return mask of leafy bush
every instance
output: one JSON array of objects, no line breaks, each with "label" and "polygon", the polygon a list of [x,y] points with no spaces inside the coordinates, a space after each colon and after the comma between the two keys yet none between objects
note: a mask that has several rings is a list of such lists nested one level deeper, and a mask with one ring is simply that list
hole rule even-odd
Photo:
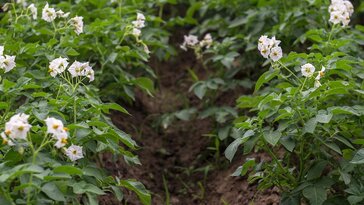
[{"label": "leafy bush", "polygon": [[[142,64],[147,60],[149,52],[147,46],[140,38],[140,29],[144,26],[145,16],[131,9],[127,20],[121,22],[121,6],[114,6],[106,1],[81,1],[77,4],[63,1],[56,5],[37,0],[36,4],[8,3],[2,6],[6,13],[2,14],[0,42],[4,45],[1,49],[0,66],[3,70],[1,78],[1,120],[2,134],[0,177],[0,204],[39,204],[72,203],[97,204],[98,196],[113,193],[121,201],[123,197],[120,186],[136,192],[143,204],[150,204],[150,194],[139,181],[108,176],[100,167],[103,162],[99,159],[102,152],[111,152],[116,155],[123,156],[126,162],[140,164],[138,158],[132,153],[138,146],[129,135],[116,128],[106,115],[112,110],[128,113],[123,107],[114,103],[103,103],[100,99],[98,90],[93,84],[94,79],[99,86],[111,84],[109,74],[116,78],[123,79],[124,90],[128,97],[132,97],[132,92],[127,92],[126,87],[135,84],[151,92],[153,88],[151,81],[145,77],[135,77],[120,68],[120,64]],[[129,45],[122,44],[125,38],[134,41]],[[111,14],[106,22],[106,14]],[[112,68],[111,72],[105,71]]]},{"label": "leafy bush", "polygon": [[234,175],[246,175],[251,170],[248,180],[252,183],[258,181],[260,190],[275,186],[279,188],[283,195],[281,204],[299,204],[304,201],[310,204],[330,204],[334,202],[342,204],[360,204],[364,199],[361,193],[361,185],[362,153],[361,144],[363,111],[362,100],[363,79],[361,65],[363,52],[360,41],[363,29],[359,25],[354,30],[347,26],[353,11],[352,5],[347,1],[332,1],[331,5],[323,4],[328,10],[326,19],[330,29],[320,28],[308,30],[302,38],[311,39],[310,53],[301,53],[291,52],[281,59],[274,57],[278,42],[263,35],[259,40],[258,47],[264,57],[268,59],[269,70],[264,73],[256,82],[254,95],[241,96],[238,100],[238,107],[248,112],[237,119],[235,125],[242,132],[242,136],[235,139],[225,151],[226,157],[231,160],[235,154],[239,146],[243,145],[244,155],[261,149],[272,158],[268,161],[257,161],[253,159],[249,159],[236,171]]}]

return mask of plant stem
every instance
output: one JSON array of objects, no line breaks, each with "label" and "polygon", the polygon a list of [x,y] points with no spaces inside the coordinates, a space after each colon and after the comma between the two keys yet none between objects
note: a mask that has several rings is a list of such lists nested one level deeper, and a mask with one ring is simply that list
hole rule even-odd
[{"label": "plant stem", "polygon": [[76,100],[76,96],[74,99],[73,109],[74,113],[74,122],[76,125],[77,121],[77,109]]},{"label": "plant stem", "polygon": [[[281,170],[282,171],[287,174],[288,179],[292,181],[292,182],[296,182],[296,181],[295,177],[290,174],[292,173],[290,173],[286,170],[285,169],[282,164],[278,159],[274,153],[272,151],[267,143],[263,140],[264,145],[268,153]],[[285,178],[285,176],[283,175],[281,176]]]},{"label": "plant stem", "polygon": [[284,68],[291,74],[302,84],[302,81],[299,79],[301,78],[299,78],[289,69],[280,61],[276,61]]}]

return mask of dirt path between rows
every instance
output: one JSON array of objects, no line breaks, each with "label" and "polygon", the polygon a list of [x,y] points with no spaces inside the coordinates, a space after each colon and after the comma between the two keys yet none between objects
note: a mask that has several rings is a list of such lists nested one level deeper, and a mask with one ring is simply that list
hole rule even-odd
[{"label": "dirt path between rows", "polygon": [[[119,128],[133,136],[141,148],[136,152],[143,166],[128,166],[123,159],[112,160],[112,155],[105,155],[106,167],[113,174],[121,178],[133,178],[142,182],[152,194],[152,205],[163,205],[168,203],[172,205],[243,205],[248,204],[252,201],[258,205],[279,204],[279,195],[274,189],[263,193],[257,192],[256,185],[249,185],[245,177],[232,177],[231,174],[244,162],[244,158],[240,155],[231,164],[221,155],[218,160],[215,156],[215,152],[208,149],[211,145],[211,140],[204,135],[211,132],[214,124],[209,120],[195,120],[187,122],[177,121],[168,128],[154,127],[156,121],[163,113],[175,111],[184,107],[187,101],[190,105],[198,105],[199,101],[188,90],[192,83],[188,75],[187,68],[196,67],[196,62],[190,60],[195,57],[185,54],[178,59],[171,60],[167,63],[152,62],[152,67],[156,69],[160,81],[158,90],[154,97],[150,97],[138,91],[136,102],[131,106],[125,106],[131,114],[130,116],[118,113],[112,114],[112,120]],[[125,192],[125,202],[120,204],[139,205],[136,195],[130,192]],[[115,200],[110,199],[102,203],[106,205],[119,204]],[[234,103],[236,99],[232,98],[227,103]],[[261,157],[257,153],[254,157]]]}]

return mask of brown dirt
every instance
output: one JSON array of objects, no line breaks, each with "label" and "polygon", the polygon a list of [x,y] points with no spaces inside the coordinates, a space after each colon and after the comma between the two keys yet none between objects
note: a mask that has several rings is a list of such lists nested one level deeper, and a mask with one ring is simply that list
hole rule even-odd
[{"label": "brown dirt", "polygon": [[[129,166],[121,159],[111,160],[111,155],[104,155],[107,169],[120,178],[133,178],[142,182],[152,194],[152,204],[159,205],[166,204],[166,188],[164,184],[164,179],[167,186],[170,197],[169,203],[173,205],[239,205],[250,204],[253,200],[256,205],[279,204],[279,194],[275,189],[262,193],[257,193],[256,185],[249,185],[245,177],[232,177],[231,175],[244,161],[245,157],[237,157],[230,165],[221,153],[220,158],[215,157],[215,152],[208,149],[211,145],[211,140],[205,134],[210,133],[214,126],[213,122],[207,119],[203,120],[198,119],[187,122],[177,121],[167,129],[152,126],[157,118],[163,113],[175,111],[184,107],[186,103],[198,106],[200,101],[187,90],[192,84],[186,68],[195,68],[199,76],[206,76],[207,70],[197,67],[192,54],[186,54],[180,59],[164,64],[153,62],[151,66],[155,68],[159,78],[159,89],[153,98],[137,91],[137,101],[131,106],[125,106],[132,116],[116,113],[112,115],[113,122],[124,131],[132,135],[142,148],[136,152],[143,166]],[[136,195],[130,192],[126,192],[124,202],[119,204],[139,205]],[[115,200],[103,198],[107,200],[101,204],[107,205],[118,204]],[[230,95],[226,103],[230,104],[236,101]]]}]

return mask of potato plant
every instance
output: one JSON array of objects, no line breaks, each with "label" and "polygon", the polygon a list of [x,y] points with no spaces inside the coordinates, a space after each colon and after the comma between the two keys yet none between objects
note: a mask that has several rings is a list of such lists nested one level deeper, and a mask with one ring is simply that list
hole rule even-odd
[{"label": "potato plant", "polygon": [[[112,110],[127,113],[126,109],[115,103],[105,103],[101,101],[99,91],[95,84],[101,85],[108,77],[108,73],[104,69],[111,68],[116,69],[120,59],[126,63],[140,63],[148,59],[149,52],[147,44],[141,39],[142,29],[145,25],[146,17],[140,11],[129,9],[128,19],[122,22],[119,17],[121,6],[105,1],[87,1],[69,2],[63,1],[56,4],[44,1],[12,1],[2,5],[0,42],[1,94],[1,136],[2,140],[0,164],[0,204],[98,204],[98,197],[110,193],[119,200],[123,199],[122,187],[136,192],[143,204],[150,204],[150,194],[141,183],[133,179],[122,179],[108,175],[102,168],[101,152],[109,152],[122,157],[129,163],[140,164],[138,157],[131,152],[139,147],[130,136],[114,126],[107,114]],[[129,75],[119,67],[120,77],[124,78],[125,95],[131,97],[133,92],[127,92],[126,86],[139,85],[150,93],[153,87],[148,78]],[[93,15],[106,11],[114,15],[108,23]],[[86,8],[93,9],[94,14],[81,16]],[[125,44],[124,39],[132,40],[131,47]]]},{"label": "potato plant", "polygon": [[[111,120],[111,113],[130,115],[122,105],[134,106],[139,97],[135,90],[139,89],[151,97],[158,92],[154,83],[160,80],[151,65],[158,65],[192,54],[195,65],[183,71],[190,84],[189,92],[197,98],[184,102],[183,109],[161,114],[159,121],[163,128],[175,126],[181,120],[212,118],[207,136],[212,137],[216,159],[204,165],[204,182],[211,167],[216,171],[237,155],[245,155],[244,161],[232,175],[242,177],[261,190],[278,189],[281,196],[280,204],[288,205],[303,204],[323,205],[336,204],[364,204],[363,174],[364,154],[363,128],[364,60],[364,26],[360,25],[364,3],[359,1],[339,0],[74,0],[10,0],[0,2],[0,205],[33,204],[100,204],[102,197],[113,197],[121,204],[126,204],[123,191],[128,190],[136,194],[140,204],[152,204],[152,192],[137,179],[123,178],[105,170],[104,153],[111,153],[115,157],[124,159],[127,165],[138,165],[144,168],[135,152],[140,148],[132,136],[116,127]],[[170,199],[167,178],[162,175],[167,205],[176,198]],[[168,158],[174,155],[161,146],[161,150],[152,150]],[[204,183],[195,183],[206,197]],[[190,192],[189,184],[178,178]],[[207,152],[198,155],[210,159]],[[266,157],[253,158],[258,154]],[[137,126],[149,126],[143,123]],[[192,167],[199,166],[191,162]]]},{"label": "potato plant", "polygon": [[242,146],[244,155],[261,149],[270,156],[270,160],[264,160],[258,161],[253,158],[247,159],[245,163],[235,171],[234,175],[245,175],[249,174],[248,179],[251,183],[258,182],[260,190],[275,186],[279,188],[282,193],[281,204],[298,204],[305,203],[318,205],[335,203],[344,204],[359,204],[363,201],[360,172],[363,163],[362,146],[363,86],[362,81],[362,51],[360,39],[362,34],[362,26],[349,27],[350,19],[354,12],[354,6],[348,1],[337,0],[325,5],[327,9],[325,19],[327,19],[326,26],[309,30],[305,33],[304,37],[312,41],[307,53],[293,52],[283,55],[279,40],[263,35],[258,40],[258,49],[262,57],[266,58],[266,64],[269,68],[256,82],[254,94],[240,97],[237,101],[239,108],[246,110],[245,115],[241,115],[235,122],[235,126],[241,131],[241,137],[236,138],[225,151],[226,157],[231,160],[240,146]]}]

